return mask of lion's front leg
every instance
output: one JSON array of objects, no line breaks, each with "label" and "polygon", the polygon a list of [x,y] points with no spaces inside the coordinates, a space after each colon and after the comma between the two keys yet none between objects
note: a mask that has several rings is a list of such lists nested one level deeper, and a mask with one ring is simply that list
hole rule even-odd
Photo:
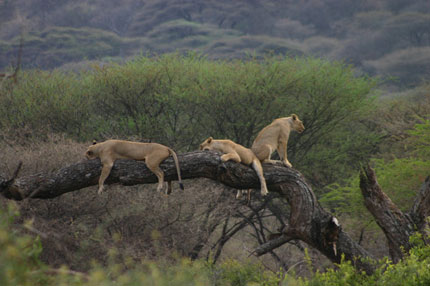
[{"label": "lion's front leg", "polygon": [[224,154],[221,156],[221,160],[224,162],[231,160],[235,162],[240,163],[241,161],[241,160],[240,156],[236,153],[226,153],[228,154]]},{"label": "lion's front leg", "polygon": [[283,164],[291,169],[292,165],[288,160],[287,157],[287,141],[280,141],[278,144],[278,146],[277,151]]},{"label": "lion's front leg", "polygon": [[104,186],[104,182],[107,178],[108,177],[113,166],[113,162],[112,161],[108,161],[101,164],[103,164],[101,175],[99,179],[99,185],[98,192],[99,196],[105,189]]}]

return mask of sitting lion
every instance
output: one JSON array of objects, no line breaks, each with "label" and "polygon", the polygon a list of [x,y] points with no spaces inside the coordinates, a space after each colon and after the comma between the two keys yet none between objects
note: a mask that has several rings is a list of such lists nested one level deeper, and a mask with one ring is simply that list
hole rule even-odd
[{"label": "sitting lion", "polygon": [[259,160],[263,163],[275,163],[279,161],[270,159],[272,153],[277,150],[282,163],[291,168],[292,164],[287,160],[287,145],[290,133],[293,130],[299,133],[303,133],[305,127],[296,114],[292,114],[291,117],[286,117],[275,119],[272,123],[261,130],[254,141],[252,145],[251,149]]}]

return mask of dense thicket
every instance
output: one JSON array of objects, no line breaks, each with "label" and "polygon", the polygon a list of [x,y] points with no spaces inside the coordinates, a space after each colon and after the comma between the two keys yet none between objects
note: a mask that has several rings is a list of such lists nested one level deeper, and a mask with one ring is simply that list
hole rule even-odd
[{"label": "dense thicket", "polygon": [[211,61],[197,55],[181,56],[175,54],[152,58],[140,57],[123,65],[113,64],[94,66],[91,71],[78,74],[57,71],[49,72],[36,70],[22,73],[18,86],[11,82],[0,91],[0,129],[15,134],[31,133],[26,136],[42,137],[51,132],[65,134],[77,140],[104,139],[112,137],[154,141],[171,146],[180,151],[194,150],[206,137],[227,138],[249,147],[259,130],[276,118],[298,114],[306,126],[306,132],[299,136],[293,133],[289,146],[290,158],[295,166],[306,173],[313,182],[323,185],[333,181],[333,176],[328,167],[342,169],[347,172],[357,166],[357,162],[369,157],[379,137],[364,124],[372,108],[371,91],[375,81],[363,76],[356,77],[352,68],[341,63],[308,58],[268,58],[264,60],[251,59],[247,61]]}]

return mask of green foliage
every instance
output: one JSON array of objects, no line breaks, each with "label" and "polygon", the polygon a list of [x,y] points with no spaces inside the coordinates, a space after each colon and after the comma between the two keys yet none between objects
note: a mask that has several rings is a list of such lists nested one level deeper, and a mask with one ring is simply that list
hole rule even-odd
[{"label": "green foliage", "polygon": [[102,286],[113,285],[155,285],[160,286],[191,285],[278,285],[280,278],[275,274],[268,271],[264,271],[262,265],[249,263],[243,265],[235,261],[228,261],[219,265],[215,265],[201,261],[191,261],[187,259],[178,259],[177,261],[168,263],[144,261],[138,263],[130,258],[121,259],[117,250],[113,248],[109,251],[109,264],[103,267],[94,263],[87,273],[82,273],[71,271],[64,266],[57,269],[52,269],[40,262],[39,257],[42,250],[40,239],[24,233],[18,230],[28,229],[34,231],[31,222],[22,225],[14,224],[14,220],[19,214],[15,205],[10,203],[7,210],[0,209],[0,286],[51,285],[98,285]]},{"label": "green foliage", "polygon": [[[386,159],[372,159],[371,164],[375,170],[378,182],[382,189],[401,210],[405,211],[410,208],[417,193],[425,179],[429,174],[430,166],[430,162],[427,155],[430,154],[430,147],[428,143],[430,131],[428,119],[424,123],[416,124],[414,128],[408,131],[411,136],[408,140],[411,150],[410,156],[402,158]],[[369,221],[372,219],[370,215],[366,210],[363,204],[363,200],[359,186],[358,174],[351,177],[343,183],[335,183],[330,185],[325,188],[326,192],[322,195],[320,202],[330,208],[335,209],[337,213],[346,214],[361,223]]]},{"label": "green foliage", "polygon": [[430,260],[430,246],[425,244],[426,238],[419,234],[412,236],[411,241],[415,245],[401,262],[394,264],[390,261],[385,259],[378,262],[376,271],[370,276],[356,270],[349,261],[342,260],[336,269],[328,269],[325,273],[317,272],[310,278],[297,278],[292,274],[285,275],[281,272],[272,272],[264,269],[261,264],[248,262],[242,263],[232,260],[228,260],[216,265],[206,262],[183,259],[168,263],[156,262],[137,262],[130,258],[120,258],[118,251],[114,248],[109,251],[109,261],[107,265],[103,266],[95,264],[85,273],[71,271],[65,267],[52,269],[40,262],[38,257],[42,250],[40,240],[22,232],[20,228],[32,230],[31,221],[21,226],[13,223],[18,213],[14,204],[10,204],[7,210],[0,210],[0,283],[5,286],[38,285],[74,285],[78,286],[95,285],[105,286],[112,285],[124,286],[145,285],[169,286],[173,285],[217,285],[221,286],[260,285],[268,286],[283,285],[376,285],[380,286],[403,285],[428,285],[430,281],[430,274],[428,267]]},{"label": "green foliage", "polygon": [[405,211],[410,208],[417,193],[425,178],[429,175],[430,165],[430,160],[426,160],[426,158],[412,158],[395,159],[388,162],[384,160],[374,160],[375,164],[375,168],[379,184],[384,191],[401,210]]},{"label": "green foliage", "polygon": [[227,260],[212,269],[212,273],[216,275],[214,278],[216,283],[213,285],[232,285],[237,286],[256,285],[267,286],[274,285],[278,285],[282,279],[280,273],[274,273],[270,271],[264,269],[264,268],[261,264],[248,262],[239,262],[235,260]]},{"label": "green foliage", "polygon": [[15,205],[10,203],[7,210],[0,210],[0,284],[5,286],[26,285],[43,285],[50,280],[48,276],[43,275],[43,271],[45,267],[38,258],[42,250],[41,244],[39,238],[34,238],[28,235],[24,235],[12,226],[15,217],[19,214]]},{"label": "green foliage", "polygon": [[335,178],[327,166],[343,170],[347,173],[357,167],[357,162],[370,156],[379,138],[358,121],[366,117],[372,106],[372,100],[369,95],[375,83],[371,78],[356,76],[352,68],[342,63],[310,58],[297,58],[271,57],[261,60],[251,57],[246,60],[222,61],[212,61],[195,54],[185,55],[171,54],[157,57],[140,57],[124,64],[109,64],[78,74],[59,72],[30,71],[22,74],[18,85],[6,84],[0,92],[0,129],[5,130],[20,128],[35,130],[42,136],[47,132],[64,133],[76,139],[83,140],[112,137],[149,139],[182,150],[194,150],[206,137],[227,138],[249,147],[258,132],[275,118],[289,116],[295,112],[303,121],[307,130],[299,136],[293,133],[289,142],[289,158],[294,166],[313,179],[313,183],[323,185],[333,182]]},{"label": "green foliage", "polygon": [[29,129],[33,132],[42,136],[48,131],[56,133],[67,133],[74,137],[82,136],[82,128],[85,124],[89,116],[88,109],[87,98],[82,87],[82,83],[77,75],[57,72],[31,71],[23,74],[20,78],[20,83],[18,88],[11,84],[4,87],[4,95],[0,99],[0,118],[0,129],[4,130]]},{"label": "green foliage", "polygon": [[[378,182],[382,189],[399,208],[404,211],[408,210],[411,206],[421,185],[429,174],[430,166],[430,161],[413,158],[404,158],[388,161],[381,159],[372,159]],[[358,173],[343,184],[335,183],[326,187],[326,191],[320,200],[322,204],[330,208],[335,209],[337,213],[347,214],[361,223],[369,221],[372,219],[363,204],[363,200],[359,186]]]},{"label": "green foliage", "polygon": [[416,246],[411,249],[406,257],[401,262],[394,264],[387,259],[383,259],[374,264],[378,267],[372,275],[368,275],[364,272],[357,271],[350,261],[345,261],[343,257],[341,264],[337,265],[337,269],[328,269],[325,273],[317,272],[309,279],[295,279],[293,285],[320,286],[326,285],[335,286],[353,285],[384,286],[399,285],[397,286],[410,285],[428,285],[430,282],[430,273],[427,268],[430,262],[430,246],[425,244],[421,235],[417,234],[410,238],[415,242],[420,242],[415,244]]},{"label": "green foliage", "polygon": [[[352,68],[340,62],[329,62],[317,59],[306,59],[298,62],[296,71],[299,75],[299,80],[293,93],[287,95],[284,99],[289,109],[298,110],[299,114],[305,123],[306,131],[297,141],[292,141],[288,148],[293,155],[291,159],[298,162],[294,166],[303,171],[308,178],[316,178],[321,186],[334,181],[332,169],[345,170],[357,169],[359,163],[369,157],[375,150],[375,146],[379,140],[379,135],[371,132],[368,127],[363,124],[367,115],[373,108],[373,98],[369,95],[376,82],[366,76],[356,77]],[[309,170],[306,166],[312,166]]]},{"label": "green foliage", "polygon": [[428,119],[423,121],[425,122],[424,123],[420,123],[415,125],[414,129],[410,130],[408,133],[413,137],[409,139],[410,144],[411,144],[414,150],[415,155],[418,157],[425,158],[429,158],[430,156],[430,120]]}]

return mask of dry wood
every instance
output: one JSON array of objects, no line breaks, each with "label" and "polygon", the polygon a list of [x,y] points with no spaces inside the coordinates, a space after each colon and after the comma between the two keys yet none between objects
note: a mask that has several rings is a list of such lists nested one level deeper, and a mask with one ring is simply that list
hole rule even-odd
[{"label": "dry wood", "polygon": [[[288,238],[283,243],[290,239],[298,239],[317,249],[334,262],[339,263],[342,254],[355,265],[370,274],[374,269],[372,265],[358,260],[357,257],[370,257],[369,253],[354,241],[342,230],[340,226],[333,223],[334,217],[320,206],[312,190],[304,178],[297,170],[280,165],[264,164],[264,172],[271,197],[277,193],[291,205],[288,227],[282,235]],[[32,198],[47,199],[53,198],[69,192],[96,185],[102,168],[100,161],[96,160],[85,160],[65,167],[55,172],[49,173],[40,173],[11,180],[0,178],[0,192],[9,199],[19,200]],[[196,151],[178,155],[183,179],[191,179],[201,177],[210,178],[237,189],[259,188],[260,184],[257,175],[250,167],[232,162],[221,162],[220,153],[213,151]],[[156,183],[158,178],[146,167],[144,162],[129,160],[117,160],[105,184],[118,183],[124,185],[130,185]],[[164,172],[166,181],[177,179],[173,158],[168,158],[160,166]],[[269,252],[283,244],[269,242],[269,244],[260,246],[256,253],[260,255]],[[174,184],[174,191],[181,191]]]},{"label": "dry wood", "polygon": [[360,179],[360,186],[364,199],[365,206],[374,217],[377,223],[383,231],[387,239],[391,259],[395,262],[400,261],[405,253],[413,246],[409,241],[409,237],[417,230],[424,231],[428,223],[427,219],[430,214],[430,179],[427,177],[410,212],[403,213],[382,190],[377,181],[375,172],[369,165],[361,170]]}]

